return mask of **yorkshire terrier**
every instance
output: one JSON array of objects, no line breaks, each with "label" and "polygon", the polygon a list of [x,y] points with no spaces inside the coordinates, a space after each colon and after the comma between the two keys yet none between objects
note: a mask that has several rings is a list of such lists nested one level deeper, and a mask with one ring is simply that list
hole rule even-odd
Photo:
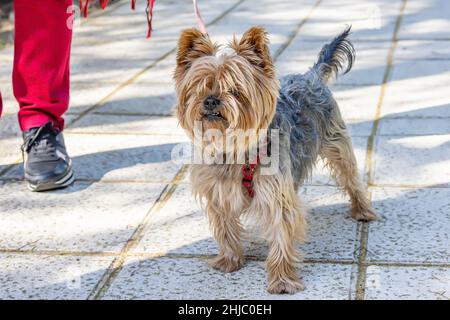
[{"label": "yorkshire terrier", "polygon": [[[358,174],[357,165],[351,141],[337,104],[326,83],[347,65],[344,74],[351,70],[355,56],[354,49],[348,38],[350,27],[321,49],[317,61],[306,74],[290,74],[278,80],[269,50],[267,33],[263,28],[253,27],[246,31],[239,41],[235,38],[227,47],[231,52],[218,54],[219,46],[195,28],[182,31],[179,42],[174,76],[177,96],[176,112],[181,126],[194,141],[196,124],[200,124],[202,129],[219,131],[224,133],[233,130],[278,130],[279,158],[276,172],[272,174],[261,174],[262,169],[258,162],[253,164],[223,163],[194,164],[190,166],[190,175],[194,194],[205,202],[205,208],[214,237],[219,247],[219,254],[210,261],[211,267],[226,272],[232,272],[242,268],[244,261],[241,242],[243,227],[241,218],[251,215],[256,218],[269,247],[267,262],[269,293],[294,293],[304,288],[296,273],[296,264],[299,260],[295,242],[305,240],[306,226],[305,214],[297,194],[299,186],[309,177],[318,157],[324,159],[337,182],[349,195],[351,200],[351,216],[357,220],[374,220],[376,216],[365,188]],[[223,155],[228,152],[214,143],[215,152]],[[248,143],[244,145],[248,152],[252,146]]]}]

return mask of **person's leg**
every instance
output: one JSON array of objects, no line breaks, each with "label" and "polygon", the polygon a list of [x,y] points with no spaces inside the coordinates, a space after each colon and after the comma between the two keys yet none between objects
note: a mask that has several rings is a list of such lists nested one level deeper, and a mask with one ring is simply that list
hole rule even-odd
[{"label": "person's leg", "polygon": [[63,114],[67,110],[69,102],[69,66],[72,31],[67,24],[71,14],[69,8],[73,0],[14,0],[15,20],[15,51],[13,77],[13,83],[14,93],[20,107],[19,116],[19,121],[22,131],[26,131],[32,128],[41,126],[51,120],[61,131],[64,126]]},{"label": "person's leg", "polygon": [[14,94],[20,106],[20,110],[18,116],[24,139],[22,150],[26,156],[24,163],[24,175],[29,184],[29,188],[34,191],[44,191],[69,186],[73,181],[72,163],[66,151],[62,133],[64,122],[62,116],[69,106],[69,66],[72,30],[70,25],[72,0],[14,0],[15,18],[15,51],[13,75],[13,84]]}]

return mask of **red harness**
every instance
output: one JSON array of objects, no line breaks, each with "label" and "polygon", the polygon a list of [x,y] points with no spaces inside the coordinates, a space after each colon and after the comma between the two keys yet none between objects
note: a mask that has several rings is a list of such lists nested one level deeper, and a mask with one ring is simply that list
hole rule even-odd
[{"label": "red harness", "polygon": [[242,184],[247,191],[248,196],[252,199],[255,195],[255,192],[253,182],[254,173],[256,169],[256,168],[260,163],[260,158],[257,154],[256,163],[252,164],[247,164],[243,165],[242,170],[243,175]]}]

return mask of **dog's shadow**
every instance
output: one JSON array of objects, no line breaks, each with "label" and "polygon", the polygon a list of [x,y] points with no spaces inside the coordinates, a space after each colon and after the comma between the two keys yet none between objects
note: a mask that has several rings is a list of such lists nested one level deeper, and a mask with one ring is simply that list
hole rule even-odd
[{"label": "dog's shadow", "polygon": [[[307,207],[308,236],[305,243],[297,247],[306,261],[340,260],[357,263],[360,254],[361,222],[355,220],[350,217],[350,202],[347,196],[341,196],[341,192],[335,187],[325,187],[303,186],[298,194]],[[169,255],[188,254],[196,254],[208,256],[212,256],[218,253],[217,245],[211,235],[206,216],[199,206],[196,210],[189,209],[189,214],[179,215],[175,218],[166,220],[162,223],[153,225],[149,232],[156,235],[157,230],[164,230],[157,237],[167,243],[172,243],[174,247],[167,251]],[[419,201],[421,192],[433,192],[432,196],[436,197],[434,189],[428,188],[424,189],[403,189],[401,193],[392,195],[377,188],[375,199],[372,203],[378,215],[378,220],[368,223],[369,231],[383,228],[392,223],[403,223],[405,216],[399,208],[407,203],[414,207],[414,201]],[[268,247],[265,241],[259,236],[261,229],[250,227],[243,237],[244,254],[255,260],[264,260],[268,252]],[[394,237],[400,238],[409,236],[408,234],[401,233]],[[410,217],[421,214],[421,212],[411,212]],[[427,216],[422,219],[434,219],[437,217]],[[393,238],[389,238],[381,241],[391,242]],[[321,194],[321,190],[333,190]],[[444,200],[441,204],[446,205]],[[199,225],[203,225],[200,229]]]}]

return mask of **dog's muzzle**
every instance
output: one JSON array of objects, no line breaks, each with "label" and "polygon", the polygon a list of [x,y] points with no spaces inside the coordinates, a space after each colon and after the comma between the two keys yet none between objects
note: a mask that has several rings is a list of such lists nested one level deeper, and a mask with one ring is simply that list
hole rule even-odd
[{"label": "dog's muzzle", "polygon": [[224,120],[220,113],[219,111],[221,104],[219,99],[213,96],[209,96],[204,100],[203,107],[203,117],[210,121],[220,120]]}]

